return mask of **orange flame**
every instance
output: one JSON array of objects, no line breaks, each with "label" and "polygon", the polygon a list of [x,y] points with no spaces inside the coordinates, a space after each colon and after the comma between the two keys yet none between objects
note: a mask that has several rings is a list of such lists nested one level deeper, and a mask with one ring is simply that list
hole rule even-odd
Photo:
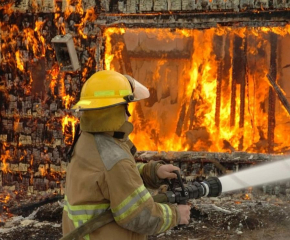
[{"label": "orange flame", "polygon": [[69,95],[67,95],[63,97],[64,105],[65,105],[65,109],[69,109],[69,108],[73,102],[74,102],[75,98]]},{"label": "orange flame", "polygon": [[11,155],[9,150],[6,150],[7,144],[4,142],[2,146],[2,151],[0,151],[4,153],[5,154],[1,154],[0,159],[1,164],[2,162],[2,166],[1,168],[2,172],[6,173],[11,172],[9,165],[9,163],[7,163],[7,160],[11,159],[12,156]]},{"label": "orange flame", "polygon": [[[123,59],[119,52],[125,46],[112,44],[112,39],[116,37],[124,39],[128,51],[139,51],[141,55],[151,51],[159,52],[163,48],[165,53],[170,47],[175,51],[184,46],[183,52],[191,51],[190,59],[173,60],[168,59],[166,54],[160,52],[160,58],[149,58],[141,61],[130,59],[134,77],[143,84],[154,90],[155,103],[148,107],[151,99],[132,104],[128,107],[133,113],[131,119],[135,127],[133,134],[130,136],[139,150],[178,151],[188,150],[205,151],[224,151],[241,150],[251,152],[267,152],[267,148],[263,142],[263,137],[267,136],[268,126],[268,114],[262,106],[266,102],[269,90],[266,75],[269,71],[268,58],[258,56],[263,52],[269,55],[269,46],[268,33],[275,33],[282,37],[290,34],[290,24],[285,27],[245,28],[223,27],[201,30],[188,30],[184,29],[173,32],[168,29],[137,29],[109,28],[104,31],[106,39],[105,68],[125,72],[120,63]],[[243,39],[242,48],[247,43],[246,55],[247,59],[245,88],[243,125],[241,127],[241,97],[242,91],[240,83],[235,85],[235,104],[233,109],[231,105],[231,88],[234,81],[232,73],[233,69],[229,67],[228,72],[222,75],[219,120],[219,125],[216,124],[217,88],[217,82],[218,66],[224,67],[224,56],[228,50],[228,58],[233,62],[234,52],[233,48],[235,36]],[[285,124],[277,124],[275,130],[275,142],[279,148],[290,146],[290,136],[282,137],[285,130]],[[215,36],[220,36],[223,42],[228,41],[227,49],[222,46],[215,46]],[[276,118],[281,123],[287,118],[287,113],[280,113]],[[218,60],[214,48],[223,48],[222,55]],[[230,124],[231,113],[234,109],[235,115],[234,122]],[[192,47],[187,47],[190,43],[192,38]],[[255,67],[249,68],[249,63]],[[239,148],[242,139],[242,149]],[[182,41],[186,42],[183,46]]]},{"label": "orange flame", "polygon": [[93,8],[87,10],[85,16],[82,20],[80,24],[75,24],[75,25],[78,29],[78,31],[79,35],[83,37],[85,39],[87,39],[87,33],[84,32],[86,22],[93,22],[96,18],[95,12]]},{"label": "orange flame", "polygon": [[17,67],[20,71],[24,71],[24,66],[23,65],[21,53],[20,54],[19,50],[15,52],[16,59]]},{"label": "orange flame", "polygon": [[243,198],[245,200],[250,200],[251,199],[249,195],[250,194],[245,194]]},{"label": "orange flame", "polygon": [[[73,141],[75,135],[76,125],[77,124],[79,120],[73,116],[70,116],[66,115],[66,116],[62,118],[62,130],[65,136],[64,142],[68,145],[71,145]],[[71,135],[69,134],[70,132],[71,134]],[[70,129],[71,127],[71,131]]]}]

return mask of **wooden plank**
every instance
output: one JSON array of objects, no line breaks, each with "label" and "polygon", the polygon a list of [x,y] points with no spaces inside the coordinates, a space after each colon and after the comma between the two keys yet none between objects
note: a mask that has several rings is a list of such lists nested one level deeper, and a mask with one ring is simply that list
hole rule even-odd
[{"label": "wooden plank", "polygon": [[273,88],[273,89],[276,93],[280,101],[283,105],[290,116],[290,104],[287,99],[285,95],[284,96],[283,92],[279,86],[274,80],[270,74],[267,74],[267,79],[268,77],[269,82]]},{"label": "wooden plank", "polygon": [[[276,107],[275,109],[276,99],[274,93],[274,91],[271,87],[269,90],[269,94],[268,121],[268,151],[269,153],[273,152],[274,144],[274,139],[275,121],[275,117]],[[276,81],[277,73],[277,35],[271,32],[270,37],[270,69],[271,75],[273,79],[273,83],[277,82]]]},{"label": "wooden plank", "polygon": [[162,152],[154,151],[138,151],[135,156],[136,161],[162,160],[168,162],[172,161],[181,162],[211,162],[215,160],[224,163],[247,163],[262,162],[276,160],[280,160],[286,158],[286,156],[273,154],[256,153],[240,152],[231,152],[233,153],[225,152],[205,152],[183,151],[167,151],[169,152],[161,151]]}]

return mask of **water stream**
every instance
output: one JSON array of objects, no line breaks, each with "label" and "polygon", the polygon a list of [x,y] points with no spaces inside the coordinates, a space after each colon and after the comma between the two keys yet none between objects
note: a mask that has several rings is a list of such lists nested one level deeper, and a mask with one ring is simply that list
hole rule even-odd
[{"label": "water stream", "polygon": [[255,186],[277,182],[283,181],[289,179],[290,179],[290,157],[289,159],[281,160],[256,166],[227,175],[220,177],[219,179],[222,185],[222,191],[223,193]]}]

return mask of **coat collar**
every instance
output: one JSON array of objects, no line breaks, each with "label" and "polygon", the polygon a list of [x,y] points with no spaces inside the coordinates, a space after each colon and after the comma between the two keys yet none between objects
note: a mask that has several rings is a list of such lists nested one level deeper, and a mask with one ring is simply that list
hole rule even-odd
[{"label": "coat collar", "polygon": [[128,140],[128,136],[132,133],[133,129],[133,124],[131,122],[125,121],[123,125],[116,131],[110,131],[104,132],[104,133],[109,135],[120,140],[121,141],[126,141]]}]

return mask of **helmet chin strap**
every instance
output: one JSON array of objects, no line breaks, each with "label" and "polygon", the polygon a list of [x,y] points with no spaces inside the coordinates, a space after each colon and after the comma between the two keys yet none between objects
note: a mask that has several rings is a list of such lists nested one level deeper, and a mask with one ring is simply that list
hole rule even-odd
[{"label": "helmet chin strap", "polygon": [[128,105],[130,104],[125,104],[125,108],[126,116],[129,118],[131,115],[128,109]]}]

